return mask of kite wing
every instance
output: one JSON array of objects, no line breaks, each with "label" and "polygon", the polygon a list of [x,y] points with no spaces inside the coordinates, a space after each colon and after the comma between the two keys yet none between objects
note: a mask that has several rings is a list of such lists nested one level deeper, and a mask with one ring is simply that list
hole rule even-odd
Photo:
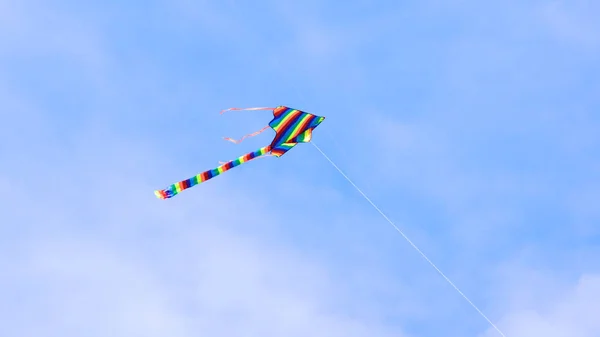
[{"label": "kite wing", "polygon": [[214,169],[205,171],[190,178],[176,183],[163,190],[157,190],[154,192],[157,197],[161,199],[171,198],[184,190],[206,181],[232,168],[240,165],[258,157],[269,155],[280,157],[299,143],[304,143],[309,142],[312,138],[312,132],[326,117],[313,115],[299,110],[282,106],[275,108],[249,108],[245,109],[235,108],[227,109],[230,110],[273,110],[274,117],[269,124],[269,125],[259,131],[245,136],[239,141],[232,140],[231,138],[224,138],[237,144],[245,138],[257,135],[270,127],[276,132],[276,134],[270,145],[261,148],[253,152],[248,153],[224,164]]}]

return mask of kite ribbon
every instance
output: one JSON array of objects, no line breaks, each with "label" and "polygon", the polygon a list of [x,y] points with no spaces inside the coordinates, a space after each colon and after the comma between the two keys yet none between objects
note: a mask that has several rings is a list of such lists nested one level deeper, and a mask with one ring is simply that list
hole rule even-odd
[{"label": "kite ribbon", "polygon": [[225,113],[227,111],[235,111],[233,110],[240,111],[244,110],[246,111],[265,110],[273,110],[276,108],[266,107],[257,107],[253,108],[230,108],[222,110],[220,113],[221,114]]},{"label": "kite ribbon", "polygon": [[248,134],[244,136],[240,139],[239,140],[235,140],[231,138],[227,137],[224,137],[224,139],[233,143],[237,144],[241,142],[246,138],[255,136],[267,130],[268,129],[270,129],[270,126],[267,125],[260,130],[253,133]]},{"label": "kite ribbon", "polygon": [[182,191],[213,178],[234,167],[238,166],[251,160],[269,153],[271,149],[270,145],[261,148],[253,152],[250,152],[226,163],[214,169],[205,171],[190,178],[173,184],[166,189],[161,190],[157,190],[154,192],[157,197],[161,199],[165,199],[170,198],[178,194]]}]

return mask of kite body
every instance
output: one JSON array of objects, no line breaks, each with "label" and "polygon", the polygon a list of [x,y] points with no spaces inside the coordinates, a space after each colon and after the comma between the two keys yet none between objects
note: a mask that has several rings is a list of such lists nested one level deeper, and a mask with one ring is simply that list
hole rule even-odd
[{"label": "kite body", "polygon": [[[182,191],[208,180],[232,168],[259,157],[268,155],[280,157],[299,143],[304,143],[309,142],[312,138],[312,131],[326,118],[283,106],[275,108],[250,108],[246,109],[234,108],[227,110],[273,110],[273,118],[266,127],[259,131],[244,137],[252,136],[256,135],[270,127],[276,133],[274,138],[270,144],[255,151],[246,154],[223,164],[217,168],[200,173],[190,178],[171,185],[169,188],[155,191],[155,195],[161,199],[165,199],[173,197]],[[239,142],[225,138],[235,143]]]},{"label": "kite body", "polygon": [[281,106],[273,110],[274,118],[268,125],[277,133],[270,145],[272,155],[279,157],[283,155],[297,144],[309,142],[312,138],[312,132],[326,117],[317,116],[298,110]]}]

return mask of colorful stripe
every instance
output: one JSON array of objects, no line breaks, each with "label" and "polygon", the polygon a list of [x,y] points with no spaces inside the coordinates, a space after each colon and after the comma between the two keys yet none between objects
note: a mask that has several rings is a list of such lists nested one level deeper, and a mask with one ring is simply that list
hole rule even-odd
[{"label": "colorful stripe", "polygon": [[281,139],[286,141],[283,142],[289,142],[298,136],[302,132],[307,131],[306,127],[309,122],[317,116],[307,114],[302,115],[298,115],[294,120],[294,124],[290,123],[285,131],[281,131]]},{"label": "colorful stripe", "polygon": [[284,106],[279,106],[273,110],[274,117],[278,117],[289,109],[290,108],[288,108]]},{"label": "colorful stripe", "polygon": [[157,190],[154,192],[157,197],[161,199],[165,199],[170,198],[180,193],[184,190],[192,187],[215,177],[233,168],[249,161],[253,159],[269,153],[271,149],[269,145],[253,152],[248,153],[224,164],[214,169],[203,172],[185,180],[172,184],[169,188],[161,190]]},{"label": "colorful stripe", "polygon": [[271,150],[271,153],[273,156],[280,157],[296,145],[298,144],[296,143],[284,143],[280,144]]}]

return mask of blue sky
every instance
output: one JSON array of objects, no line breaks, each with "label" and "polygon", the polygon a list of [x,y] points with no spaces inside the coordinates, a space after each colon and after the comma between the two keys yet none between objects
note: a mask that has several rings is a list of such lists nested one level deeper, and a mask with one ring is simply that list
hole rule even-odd
[{"label": "blue sky", "polygon": [[182,0],[137,2],[0,0],[0,184],[3,190],[0,229],[0,311],[2,336],[172,336],[328,336],[361,337],[500,336],[436,273],[310,144],[298,146],[283,157],[256,160],[167,201],[157,200],[151,192],[269,143],[269,132],[235,145],[221,139],[256,131],[270,121],[269,112],[234,112],[218,115],[224,108],[285,105],[328,117],[313,135],[316,143],[466,294],[508,336],[589,337],[600,334],[597,316],[600,293],[600,132],[600,30],[598,1],[350,1],[198,1]]}]

